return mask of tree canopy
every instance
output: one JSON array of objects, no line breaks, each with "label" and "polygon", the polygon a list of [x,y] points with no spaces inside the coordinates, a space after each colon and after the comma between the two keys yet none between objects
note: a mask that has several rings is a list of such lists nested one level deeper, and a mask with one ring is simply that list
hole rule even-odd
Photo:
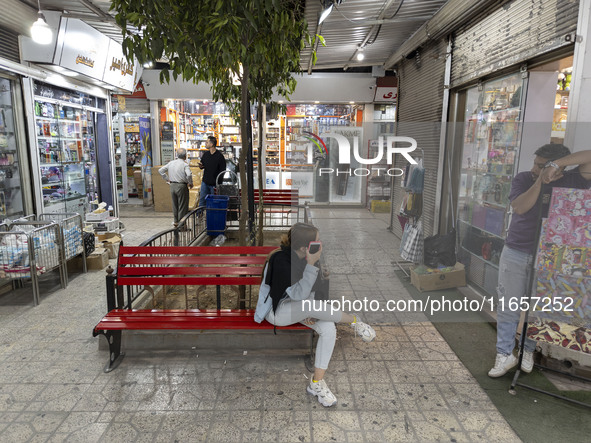
[{"label": "tree canopy", "polygon": [[231,72],[237,74],[251,97],[261,98],[265,102],[270,101],[274,90],[286,96],[295,88],[294,72],[300,72],[300,50],[312,41],[303,12],[305,2],[301,0],[166,0],[113,0],[111,8],[116,12],[116,20],[123,33],[123,49],[126,56],[134,55],[141,63],[165,59],[170,66],[161,71],[161,82],[168,82],[171,78],[197,82],[209,82],[212,86],[213,98],[230,104],[235,100],[242,100],[241,86],[232,84]]},{"label": "tree canopy", "polygon": [[[142,63],[166,59],[169,66],[160,72],[161,83],[180,78],[189,81],[210,83],[214,100],[224,102],[231,107],[233,114],[240,113],[241,123],[242,147],[239,161],[241,182],[248,187],[249,193],[242,192],[242,208],[240,220],[240,244],[245,244],[245,232],[247,211],[252,224],[254,220],[252,178],[246,179],[247,153],[252,160],[250,138],[250,96],[263,104],[271,101],[274,90],[286,97],[295,89],[296,82],[292,74],[300,71],[300,51],[306,44],[313,45],[304,16],[305,0],[150,0],[112,0],[111,10],[116,11],[116,20],[123,33],[123,50],[126,57],[134,56]],[[236,84],[233,77],[237,77],[240,83]],[[252,161],[247,169],[252,172]]]}]

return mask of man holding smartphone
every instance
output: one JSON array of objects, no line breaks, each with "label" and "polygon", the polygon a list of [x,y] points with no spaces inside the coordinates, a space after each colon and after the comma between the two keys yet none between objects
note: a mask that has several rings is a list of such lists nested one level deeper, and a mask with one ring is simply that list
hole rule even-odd
[{"label": "man holding smartphone", "polygon": [[226,170],[226,161],[222,153],[217,150],[217,140],[214,136],[209,136],[205,146],[209,149],[202,155],[199,168],[204,170],[200,192],[199,207],[205,207],[205,199],[207,195],[214,194],[216,185],[216,179],[220,173]]}]

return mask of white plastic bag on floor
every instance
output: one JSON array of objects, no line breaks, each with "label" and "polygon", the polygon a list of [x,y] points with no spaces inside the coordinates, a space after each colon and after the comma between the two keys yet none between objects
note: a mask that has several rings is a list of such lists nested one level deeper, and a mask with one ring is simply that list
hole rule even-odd
[{"label": "white plastic bag on floor", "polygon": [[218,235],[211,243],[212,246],[219,246],[223,245],[226,240],[226,237],[222,234]]}]

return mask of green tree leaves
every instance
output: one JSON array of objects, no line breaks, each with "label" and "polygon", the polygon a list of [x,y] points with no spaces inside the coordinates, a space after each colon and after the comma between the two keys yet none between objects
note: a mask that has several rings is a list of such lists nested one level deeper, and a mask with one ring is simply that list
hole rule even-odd
[{"label": "green tree leaves", "polygon": [[[169,67],[160,72],[160,81],[169,83],[171,77],[196,82],[210,82],[214,100],[224,102],[232,107],[234,113],[240,112],[244,134],[246,117],[250,112],[247,97],[256,97],[264,103],[270,102],[275,91],[287,97],[295,88],[296,82],[292,74],[300,72],[300,50],[312,41],[304,15],[305,0],[113,0],[110,9],[116,12],[115,20],[122,29],[124,54],[129,58],[136,57],[141,63],[163,59],[168,60]],[[242,175],[244,170],[243,155],[250,148],[247,144],[244,136],[241,154],[241,181],[246,182]],[[240,72],[240,65],[243,69],[240,87],[232,84],[232,72]]]}]

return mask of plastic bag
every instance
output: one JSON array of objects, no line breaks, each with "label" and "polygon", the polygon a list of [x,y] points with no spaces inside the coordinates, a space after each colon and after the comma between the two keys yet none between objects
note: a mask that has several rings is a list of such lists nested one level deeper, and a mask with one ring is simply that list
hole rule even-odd
[{"label": "plastic bag", "polygon": [[211,243],[212,246],[219,246],[223,245],[226,240],[226,237],[222,234],[218,235]]},{"label": "plastic bag", "polygon": [[442,235],[436,235],[428,237],[424,240],[424,264],[429,267],[434,268],[441,266],[454,266],[456,263],[456,255],[455,251],[456,239],[456,231],[454,227],[448,234]]}]

